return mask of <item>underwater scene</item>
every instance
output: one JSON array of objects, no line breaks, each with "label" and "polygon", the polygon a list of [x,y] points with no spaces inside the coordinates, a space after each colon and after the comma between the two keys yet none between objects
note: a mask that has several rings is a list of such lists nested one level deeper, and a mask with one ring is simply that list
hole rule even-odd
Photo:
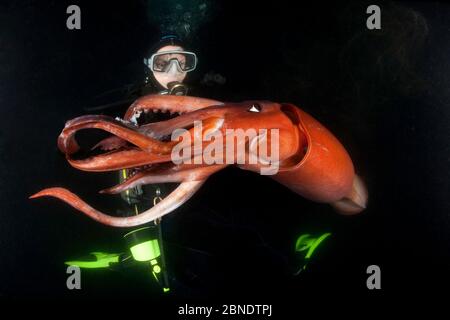
[{"label": "underwater scene", "polygon": [[311,302],[365,300],[369,305],[409,296],[419,299],[447,289],[450,249],[450,4],[445,2],[377,1],[322,2],[177,0],[95,1],[23,1],[3,1],[0,5],[0,108],[2,124],[0,131],[0,301],[40,300],[73,302],[119,301],[129,308],[143,300],[147,309],[162,309],[168,319],[239,318],[298,318]]}]

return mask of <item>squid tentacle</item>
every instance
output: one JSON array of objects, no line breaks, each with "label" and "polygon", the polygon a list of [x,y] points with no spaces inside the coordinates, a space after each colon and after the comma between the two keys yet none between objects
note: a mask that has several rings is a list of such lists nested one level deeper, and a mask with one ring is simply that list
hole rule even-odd
[{"label": "squid tentacle", "polygon": [[175,210],[191,198],[204,183],[205,179],[198,181],[192,181],[181,183],[173,192],[149,209],[137,215],[128,217],[117,217],[100,212],[89,205],[75,194],[67,189],[58,187],[45,189],[31,196],[30,199],[38,198],[45,196],[49,196],[57,198],[67,203],[76,209],[82,212],[91,218],[101,223],[115,227],[132,227],[144,224],[155,220]]},{"label": "squid tentacle", "polygon": [[211,175],[227,166],[228,165],[213,165],[207,168],[200,167],[182,168],[184,166],[176,166],[163,170],[156,169],[151,168],[135,174],[123,182],[119,184],[109,188],[101,190],[100,193],[115,194],[120,193],[128,189],[141,185],[161,183],[180,183],[190,181],[204,180]]}]

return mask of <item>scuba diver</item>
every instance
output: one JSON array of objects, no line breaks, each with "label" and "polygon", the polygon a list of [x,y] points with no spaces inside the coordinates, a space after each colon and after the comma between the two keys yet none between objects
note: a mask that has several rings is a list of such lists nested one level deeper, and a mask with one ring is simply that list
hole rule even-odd
[{"label": "scuba diver", "polygon": [[[143,226],[128,231],[123,237],[128,250],[120,253],[91,252],[91,259],[65,262],[70,265],[76,265],[82,268],[106,268],[119,271],[128,269],[138,265],[148,265],[151,274],[164,292],[169,292],[171,287],[177,287],[191,293],[196,291],[190,285],[200,278],[184,265],[184,274],[174,272],[177,276],[170,277],[167,268],[164,247],[162,221],[158,220]],[[122,115],[132,102],[144,95],[150,94],[173,95],[187,95],[190,91],[185,82],[189,72],[196,70],[198,60],[196,54],[186,48],[177,36],[169,35],[161,38],[149,51],[143,60],[146,72],[145,80],[139,84],[135,84],[119,89],[125,93],[125,98],[116,102],[88,109],[90,111],[114,110],[116,116]],[[166,183],[137,186],[120,193],[121,201],[116,213],[121,216],[127,216],[136,215],[148,209],[160,201],[178,185]],[[292,271],[296,276],[304,271],[318,246],[329,237],[330,233],[321,234],[300,234],[296,242],[295,247],[299,262]],[[197,216],[202,216],[202,221],[196,220],[191,215],[190,220],[205,224],[208,228],[218,234],[223,230],[224,236],[231,231],[235,234],[240,234],[249,231],[244,228],[230,224],[215,221],[212,214],[201,214],[206,212],[210,213],[208,208],[198,208]],[[194,264],[195,273],[202,273],[201,269],[208,271],[211,260],[220,261],[221,255],[215,256],[208,251],[189,248],[198,255],[197,260]],[[172,116],[166,113],[143,113],[137,120],[139,125],[151,122],[166,120]],[[123,181],[133,174],[133,169],[125,169],[118,172],[119,183]],[[184,255],[179,251],[181,246],[173,248],[175,255]],[[170,231],[168,237],[166,229],[166,238],[170,238]]]},{"label": "scuba diver", "polygon": [[[88,109],[90,111],[94,111],[120,108],[123,114],[130,104],[139,97],[148,94],[177,95],[188,95],[188,86],[183,82],[186,78],[188,72],[194,71],[197,65],[197,57],[195,53],[186,50],[177,36],[173,35],[168,35],[163,37],[151,48],[149,53],[144,59],[147,74],[143,84],[135,85],[126,88],[126,99],[117,102]],[[110,268],[117,270],[128,268],[138,263],[148,263],[152,274],[164,292],[168,292],[170,287],[164,254],[161,221],[160,219],[145,226],[130,231],[123,236],[130,250],[124,253],[114,254],[99,252],[91,252],[92,259],[65,262],[69,265],[76,265],[82,268]],[[137,215],[155,205],[175,188],[177,184],[152,184],[154,185],[139,186],[129,189],[121,193],[123,203],[121,208],[117,209],[117,214],[123,216]],[[148,113],[139,118],[139,124],[167,120],[171,115],[160,113]],[[124,169],[118,172],[119,183],[122,182],[135,172],[131,169]]]},{"label": "scuba diver", "polygon": [[[187,95],[188,88],[184,81],[188,73],[195,70],[197,63],[196,53],[185,50],[177,36],[169,35],[161,38],[159,42],[151,48],[150,53],[144,60],[144,64],[148,67],[148,74],[145,79],[145,83],[139,92],[139,96],[158,93],[164,95]],[[124,237],[128,243],[134,260],[139,261],[150,261],[152,274],[165,292],[169,290],[170,286],[167,272],[163,246],[161,219],[155,221],[148,226],[128,232]],[[155,184],[143,186],[137,186],[121,193],[122,198],[128,206],[127,215],[140,213],[155,205],[176,188],[176,184]],[[148,113],[139,120],[140,124],[165,120],[171,116],[158,113]],[[120,183],[135,172],[131,169],[124,169],[119,172]],[[124,257],[122,261],[129,261],[129,257]]]}]

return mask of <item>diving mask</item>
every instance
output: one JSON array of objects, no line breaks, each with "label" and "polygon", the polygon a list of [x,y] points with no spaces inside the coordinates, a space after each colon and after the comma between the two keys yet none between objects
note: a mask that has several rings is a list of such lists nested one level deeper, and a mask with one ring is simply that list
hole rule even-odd
[{"label": "diving mask", "polygon": [[166,51],[158,52],[154,54],[148,59],[144,59],[144,63],[150,68],[152,72],[168,72],[176,68],[179,72],[188,72],[192,71],[196,68],[197,62],[197,58],[195,53],[187,51],[175,50]]}]

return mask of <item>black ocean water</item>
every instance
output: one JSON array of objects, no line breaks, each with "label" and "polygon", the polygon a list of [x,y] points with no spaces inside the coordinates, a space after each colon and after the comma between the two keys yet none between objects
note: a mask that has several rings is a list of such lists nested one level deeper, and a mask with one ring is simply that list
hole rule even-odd
[{"label": "black ocean water", "polygon": [[[317,118],[339,138],[351,155],[358,173],[366,181],[369,192],[368,208],[362,214],[350,217],[339,216],[329,206],[305,200],[269,178],[231,168],[212,176],[190,202],[163,219],[166,256],[172,284],[171,294],[163,296],[147,270],[140,268],[122,271],[82,270],[82,290],[67,290],[65,261],[93,251],[113,252],[123,250],[122,230],[100,225],[55,199],[28,200],[28,196],[45,187],[64,186],[78,193],[96,208],[112,213],[119,200],[96,192],[115,183],[115,174],[81,172],[69,166],[57,149],[56,140],[66,120],[88,113],[84,108],[92,105],[96,95],[141,80],[144,75],[142,60],[149,46],[159,39],[160,28],[148,18],[153,4],[137,1],[123,3],[78,1],[82,14],[82,30],[67,30],[66,23],[68,1],[10,2],[0,4],[0,163],[2,176],[0,190],[0,297],[10,298],[119,299],[144,299],[148,301],[199,301],[261,303],[303,296],[355,296],[368,300],[407,294],[420,297],[448,284],[446,273],[449,267],[450,101],[450,5],[445,3],[382,2],[382,30],[367,30],[366,25],[368,1],[335,4],[269,3],[245,3],[215,2],[213,16],[187,38],[188,45],[199,57],[199,67],[188,79],[193,94],[224,101],[265,100],[294,103]],[[332,236],[319,248],[307,270],[297,277],[292,275],[299,263],[294,247],[296,238],[303,233],[318,234],[331,231]],[[381,290],[367,290],[368,265],[378,265],[381,270]],[[211,71],[226,78],[226,83],[208,85],[200,80]]]}]

